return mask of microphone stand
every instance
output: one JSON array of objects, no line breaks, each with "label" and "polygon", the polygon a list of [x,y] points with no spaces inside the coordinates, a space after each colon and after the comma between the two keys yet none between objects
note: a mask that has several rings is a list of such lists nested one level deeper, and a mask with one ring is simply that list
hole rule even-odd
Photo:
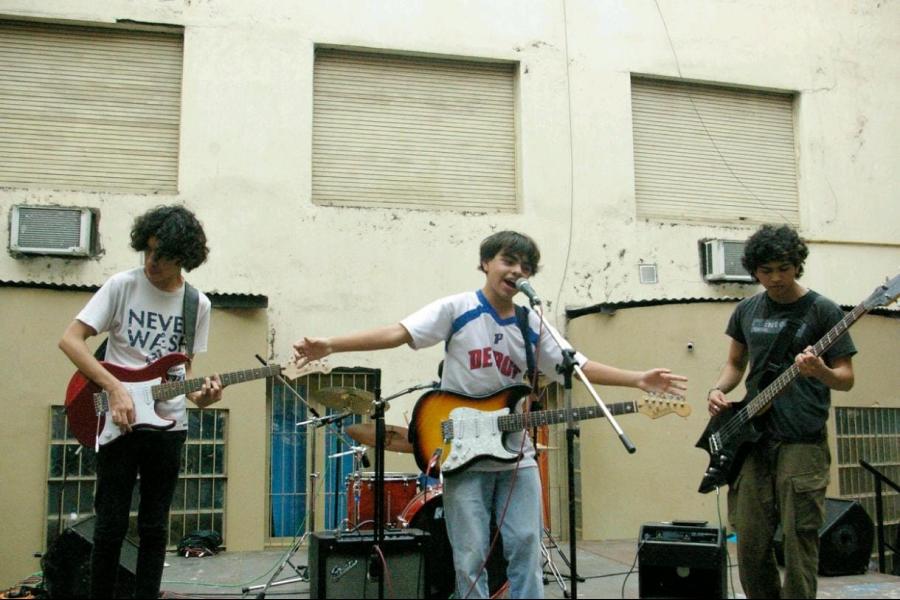
[{"label": "microphone stand", "polygon": [[[572,404],[572,386],[573,374],[577,375],[595,401],[629,453],[634,453],[636,449],[619,425],[593,387],[575,359],[575,351],[561,337],[547,321],[541,309],[535,311],[541,320],[545,329],[551,336],[562,351],[563,361],[556,369],[563,375],[564,387],[564,398],[567,427],[566,435],[567,457],[568,521],[570,540],[569,548],[570,556],[570,575],[571,589],[569,593],[570,598],[578,599],[577,548],[576,544],[575,493],[575,475],[574,442],[579,433],[579,428],[575,419]],[[529,298],[532,308],[541,304],[540,300],[528,285],[528,291],[524,290]]]},{"label": "microphone stand", "polygon": [[378,559],[387,560],[384,545],[385,516],[384,497],[385,425],[384,420],[387,400],[381,400],[381,369],[376,369],[374,373],[374,418],[376,426],[375,467],[375,495],[374,518],[375,522],[374,537],[374,545],[371,559],[378,582],[378,600],[384,600],[384,582],[387,566]]}]

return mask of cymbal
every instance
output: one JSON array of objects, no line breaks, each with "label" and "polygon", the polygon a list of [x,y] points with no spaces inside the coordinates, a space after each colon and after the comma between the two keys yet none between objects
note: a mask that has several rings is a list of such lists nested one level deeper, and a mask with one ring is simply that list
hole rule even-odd
[{"label": "cymbal", "polygon": [[341,411],[350,411],[357,414],[367,414],[371,411],[374,400],[374,394],[365,390],[347,387],[330,387],[314,391],[311,395],[313,400],[331,408]]},{"label": "cymbal", "polygon": [[[385,450],[406,453],[413,453],[413,446],[408,440],[408,429],[404,427],[393,425],[385,425]],[[375,447],[376,443],[376,423],[352,424],[345,428],[346,433],[355,441],[368,446]]]}]

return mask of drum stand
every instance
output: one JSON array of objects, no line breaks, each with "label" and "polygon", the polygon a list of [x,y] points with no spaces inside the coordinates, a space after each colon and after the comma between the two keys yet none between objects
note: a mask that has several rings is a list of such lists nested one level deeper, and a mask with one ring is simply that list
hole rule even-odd
[{"label": "drum stand", "polygon": [[[309,581],[309,569],[307,565],[296,566],[291,560],[305,542],[315,527],[315,499],[316,481],[320,474],[315,471],[316,463],[316,429],[344,419],[353,413],[346,413],[321,417],[311,405],[279,375],[274,376],[305,405],[314,418],[296,424],[297,427],[304,425],[313,427],[309,430],[310,463],[312,468],[309,475],[309,488],[307,492],[307,512],[303,534],[297,538],[269,580],[263,585],[251,586],[242,588],[243,596],[255,590],[261,590],[255,597],[260,599],[265,598],[266,593],[269,588],[289,584]],[[297,575],[287,579],[275,581],[288,564]],[[257,354],[256,358],[266,366],[264,359]]]},{"label": "drum stand", "polygon": [[[346,500],[349,506],[352,497],[354,507],[353,522],[351,523],[349,517],[350,513],[348,509],[348,519],[345,519],[338,524],[339,531],[346,522],[345,529],[352,530],[360,527],[360,523],[359,519],[360,513],[359,509],[361,485],[361,468],[367,467],[367,461],[365,457],[366,448],[362,446],[351,446],[349,450],[329,455],[328,459],[339,458],[348,455],[353,455],[353,472],[348,475],[346,491]],[[339,476],[335,476],[334,503],[335,516],[337,517],[339,505]],[[352,477],[352,485],[350,482]]]}]

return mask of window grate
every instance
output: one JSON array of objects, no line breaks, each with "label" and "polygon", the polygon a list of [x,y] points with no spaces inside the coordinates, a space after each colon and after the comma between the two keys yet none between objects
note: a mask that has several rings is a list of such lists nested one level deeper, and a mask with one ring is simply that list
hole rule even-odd
[{"label": "window grate", "polygon": [[[835,407],[835,414],[839,492],[842,497],[858,500],[874,522],[876,518],[874,480],[873,475],[859,465],[859,460],[865,460],[894,482],[900,482],[900,408],[867,407],[863,408],[849,407]],[[883,505],[886,540],[896,540],[900,527],[900,495],[888,486],[883,486]],[[887,572],[892,572],[893,553],[887,548]]]},{"label": "window grate", "polygon": [[[228,411],[223,409],[196,409],[188,408],[188,436],[182,452],[181,468],[171,508],[169,522],[169,547],[174,548],[183,536],[197,529],[215,529],[225,538],[225,499],[227,490],[226,447]],[[93,449],[82,447],[69,430],[63,406],[52,406],[49,453],[45,542],[48,548],[64,529],[77,519],[93,514],[93,504],[96,479],[96,455]],[[137,537],[137,511],[139,499],[139,489],[137,483],[132,495],[128,536]]]}]

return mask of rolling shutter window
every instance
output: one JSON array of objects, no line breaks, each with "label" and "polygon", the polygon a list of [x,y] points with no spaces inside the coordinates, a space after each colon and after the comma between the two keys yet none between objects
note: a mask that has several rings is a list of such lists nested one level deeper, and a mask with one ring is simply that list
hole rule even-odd
[{"label": "rolling shutter window", "polygon": [[514,65],[424,58],[323,49],[317,49],[314,72],[313,167],[312,199],[322,205],[514,212],[517,208],[515,116],[514,105]]},{"label": "rolling shutter window", "polygon": [[799,216],[793,121],[793,95],[632,78],[632,103],[637,214],[645,218],[752,223],[780,221],[797,225]]},{"label": "rolling shutter window", "polygon": [[180,34],[0,21],[0,185],[102,191],[177,192],[177,186],[183,38]]}]

